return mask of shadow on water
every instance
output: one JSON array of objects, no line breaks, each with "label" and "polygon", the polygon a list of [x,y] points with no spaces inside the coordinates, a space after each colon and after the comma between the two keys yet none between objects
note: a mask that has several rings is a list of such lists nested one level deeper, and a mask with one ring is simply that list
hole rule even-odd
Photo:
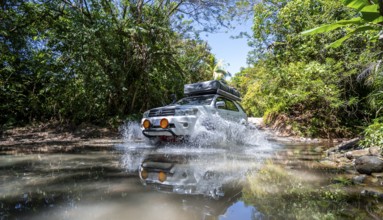
[{"label": "shadow on water", "polygon": [[[192,219],[346,219],[350,218],[369,219],[379,216],[379,201],[361,197],[358,189],[353,193],[345,190],[346,183],[333,181],[341,171],[325,168],[319,164],[325,145],[283,145],[268,141],[265,135],[259,132],[244,143],[238,145],[237,140],[231,141],[199,141],[197,145],[184,143],[175,143],[153,146],[146,143],[138,130],[139,126],[130,124],[123,132],[125,138],[123,143],[98,146],[87,145],[71,149],[66,144],[62,151],[35,152],[21,153],[15,146],[5,149],[6,153],[0,156],[0,219]],[[232,137],[224,134],[223,138]],[[18,152],[13,155],[8,152]]]}]

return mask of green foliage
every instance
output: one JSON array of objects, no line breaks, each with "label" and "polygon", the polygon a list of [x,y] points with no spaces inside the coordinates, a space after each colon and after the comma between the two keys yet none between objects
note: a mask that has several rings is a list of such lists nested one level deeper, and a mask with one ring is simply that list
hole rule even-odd
[{"label": "green foliage", "polygon": [[[302,32],[303,35],[309,35],[323,33],[332,31],[339,28],[348,28],[346,35],[330,44],[328,46],[335,48],[339,47],[342,43],[359,32],[363,32],[371,30],[376,30],[375,34],[372,40],[377,40],[380,34],[378,31],[382,30],[381,23],[383,20],[383,9],[381,9],[383,5],[378,5],[383,3],[383,2],[375,0],[374,1],[360,0],[344,0],[343,3],[347,6],[354,9],[359,13],[359,17],[354,18],[346,20],[342,20],[338,21],[318,27],[308,30]],[[350,26],[355,26],[351,28]]]},{"label": "green foliage", "polygon": [[[170,94],[175,93],[181,98],[184,84],[209,79],[213,77],[207,68],[213,55],[207,45],[202,41],[184,37],[174,30],[185,30],[174,27],[172,23],[177,24],[181,8],[186,12],[195,8],[197,3],[182,4],[175,1],[102,1],[98,0],[72,1],[15,1],[1,2],[0,22],[0,102],[0,124],[10,124],[28,122],[35,120],[48,120],[54,118],[62,121],[67,120],[78,123],[85,121],[91,121],[97,123],[109,123],[108,121],[122,120],[127,115],[141,113],[149,108],[170,103]],[[220,7],[231,1],[219,1],[212,4],[200,6],[203,14]],[[222,22],[223,18],[215,17],[215,22]],[[189,15],[196,19],[203,19],[198,15]]]},{"label": "green foliage", "polygon": [[375,147],[375,146],[380,148],[383,149],[383,118],[378,118],[374,120],[372,124],[367,127],[364,131],[364,138],[361,142],[361,145],[365,147]]},{"label": "green foliage", "polygon": [[368,88],[371,89],[371,93],[369,93],[367,97],[368,103],[370,107],[373,112],[373,114],[376,118],[381,117],[383,116],[383,76],[382,72],[383,70],[381,64],[382,60],[380,59],[375,63],[371,63],[371,65],[364,71],[358,76],[359,80]]},{"label": "green foliage", "polygon": [[292,63],[270,70],[261,64],[252,69],[256,74],[256,80],[253,81],[243,99],[243,105],[247,109],[249,114],[260,116],[266,113],[265,117],[277,117],[277,113],[288,114],[290,124],[294,121],[298,122],[301,126],[294,126],[295,132],[302,135],[309,136],[327,136],[331,134],[335,135],[339,135],[346,130],[340,130],[340,123],[337,115],[341,108],[345,104],[341,97],[341,89],[337,86],[340,82],[337,72],[332,69],[334,61],[330,60],[323,64],[313,61],[309,63],[300,62]]},{"label": "green foliage", "polygon": [[[303,32],[301,34],[315,34],[328,32],[340,28],[347,27],[352,24],[352,29],[349,28],[348,33],[343,37],[328,45],[335,48],[340,46],[346,40],[360,32],[365,32],[371,30],[375,30],[375,32],[369,33],[370,39],[371,41],[375,41],[379,39],[381,34],[383,17],[383,2],[375,0],[374,1],[358,0],[344,0],[343,3],[347,6],[354,9],[358,12],[357,17],[352,19],[335,22]],[[381,112],[383,104],[383,78],[382,71],[380,67],[381,60],[382,60],[380,55],[377,63],[372,63],[370,67],[365,70],[359,77],[364,81],[365,85],[372,90],[367,97],[369,105],[372,111],[375,111],[375,117],[381,117],[382,113]],[[382,147],[383,142],[381,118],[376,118],[373,123],[364,130],[365,139],[362,144],[366,146],[378,146]],[[377,57],[372,58],[377,60]]]},{"label": "green foliage", "polygon": [[[367,33],[362,31],[351,36],[350,40],[340,45],[341,40],[335,41],[344,36],[344,31],[338,28],[343,25],[360,24],[361,18],[354,18],[356,13],[354,9],[344,6],[341,2],[328,0],[314,1],[308,0],[286,1],[273,1],[269,0],[258,4],[255,8],[252,45],[255,50],[250,54],[253,67],[245,69],[235,76],[232,81],[245,94],[242,103],[250,115],[263,116],[267,123],[278,129],[286,129],[293,134],[314,137],[323,137],[327,138],[351,136],[359,132],[363,122],[360,118],[369,119],[371,110],[367,103],[368,97],[373,88],[367,87],[357,78],[376,54],[380,54],[380,42],[373,42]],[[310,28],[318,34],[309,36],[300,34],[301,32]],[[334,41],[341,46],[337,48],[326,47]],[[336,23],[337,24],[321,26],[322,24]],[[361,31],[365,26],[359,26]]]}]

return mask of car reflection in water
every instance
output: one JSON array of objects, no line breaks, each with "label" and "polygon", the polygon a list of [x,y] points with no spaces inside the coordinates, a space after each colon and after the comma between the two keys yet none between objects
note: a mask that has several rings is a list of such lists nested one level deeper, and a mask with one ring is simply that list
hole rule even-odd
[{"label": "car reflection in water", "polygon": [[182,195],[181,199],[183,209],[202,214],[201,219],[218,219],[218,216],[226,215],[228,209],[241,209],[240,212],[247,211],[251,213],[250,219],[258,219],[263,216],[253,207],[246,207],[243,202],[239,201],[241,197],[242,186],[237,175],[243,175],[238,172],[232,172],[225,169],[216,168],[212,168],[215,158],[204,155],[203,157],[196,155],[153,154],[148,154],[141,164],[139,170],[139,176],[144,186],[162,192],[178,194]]}]

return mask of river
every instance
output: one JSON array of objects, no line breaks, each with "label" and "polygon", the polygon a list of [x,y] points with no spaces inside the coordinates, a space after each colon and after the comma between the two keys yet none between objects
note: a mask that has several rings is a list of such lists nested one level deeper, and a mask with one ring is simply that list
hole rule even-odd
[{"label": "river", "polygon": [[[103,147],[91,146],[77,147],[74,151],[56,150],[52,152],[13,152],[2,148],[0,159],[0,219],[163,219],[307,219],[372,218],[379,213],[378,202],[364,199],[356,194],[344,192],[341,178],[334,177],[338,171],[322,169],[317,163],[323,156],[323,149],[327,148],[327,144],[290,144],[270,140],[266,134],[255,129],[248,130],[238,139],[227,133],[208,141],[153,145],[142,139],[137,124],[129,123],[123,129],[124,138],[117,142]],[[232,132],[237,132],[239,128],[232,128]],[[370,203],[366,210],[366,200]],[[16,149],[24,146],[11,146]]]}]

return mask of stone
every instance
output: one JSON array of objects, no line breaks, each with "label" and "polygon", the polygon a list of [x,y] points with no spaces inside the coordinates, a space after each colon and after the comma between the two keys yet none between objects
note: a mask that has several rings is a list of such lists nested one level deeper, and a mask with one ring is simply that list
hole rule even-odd
[{"label": "stone", "polygon": [[323,152],[323,148],[321,146],[317,146],[319,147],[314,148],[314,152],[321,153],[319,152]]},{"label": "stone", "polygon": [[327,150],[327,153],[340,151],[344,151],[357,148],[358,146],[359,148],[358,144],[360,140],[360,138],[355,138],[350,140],[349,140],[338,145]]},{"label": "stone", "polygon": [[351,161],[348,159],[344,157],[339,157],[341,158],[338,158],[334,161],[341,164],[339,165],[343,166],[342,167],[348,164],[351,164]]},{"label": "stone", "polygon": [[383,172],[381,173],[372,173],[371,175],[377,178],[383,178]]},{"label": "stone", "polygon": [[363,175],[354,176],[352,179],[352,182],[355,184],[363,184],[364,180],[365,182],[366,177],[367,176],[363,174]]},{"label": "stone", "polygon": [[369,154],[373,156],[379,156],[381,155],[382,151],[379,147],[370,147],[369,150]]},{"label": "stone", "polygon": [[363,190],[362,189],[361,194],[362,196],[371,197],[381,199],[383,199],[383,193],[377,191],[369,190],[365,190],[367,189]]},{"label": "stone", "polygon": [[364,182],[369,185],[371,186],[372,185],[378,185],[376,184],[380,182],[379,181],[378,178],[376,178],[372,176],[367,176]]},{"label": "stone", "polygon": [[333,161],[327,160],[323,160],[319,162],[324,166],[328,168],[337,168],[337,163]]},{"label": "stone", "polygon": [[352,160],[354,158],[351,152],[347,152],[345,155],[346,158],[350,160]]},{"label": "stone", "polygon": [[369,155],[369,153],[368,149],[360,149],[362,150],[357,150],[349,151],[352,155],[353,158],[357,158],[363,156]]},{"label": "stone", "polygon": [[378,173],[383,172],[383,160],[382,160],[375,156],[361,156],[355,160],[355,167],[358,172],[362,174],[366,174],[370,175],[372,173]]}]

